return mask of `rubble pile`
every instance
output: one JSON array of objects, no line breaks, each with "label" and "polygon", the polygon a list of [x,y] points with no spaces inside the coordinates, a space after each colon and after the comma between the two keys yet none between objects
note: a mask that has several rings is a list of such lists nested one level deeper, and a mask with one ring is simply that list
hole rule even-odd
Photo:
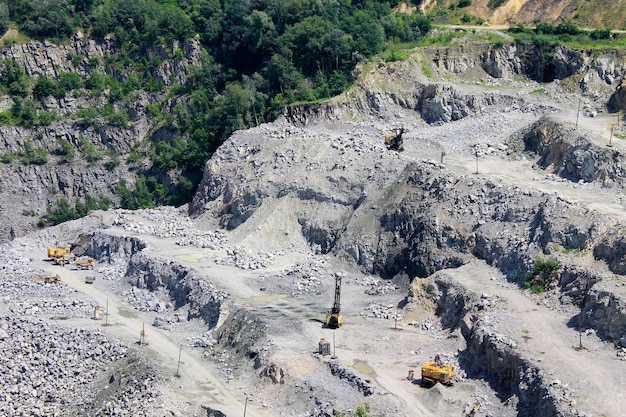
[{"label": "rubble pile", "polygon": [[154,233],[154,227],[150,226],[126,216],[121,210],[118,216],[114,221],[113,225],[121,228],[127,231],[135,233],[144,234],[142,233],[153,235]]},{"label": "rubble pile", "polygon": [[331,277],[324,265],[324,263],[314,258],[310,258],[305,264],[292,265],[279,273],[271,274],[261,274],[260,279],[267,284],[266,289],[272,292],[279,293],[288,293],[293,297],[300,297],[307,294],[320,294],[324,283],[334,283],[334,277]]},{"label": "rubble pile", "polygon": [[155,292],[140,288],[132,287],[130,289],[122,292],[122,298],[136,309],[143,312],[152,311],[159,313],[165,313],[173,310],[174,306],[167,296],[159,292]]},{"label": "rubble pile", "polygon": [[402,314],[398,310],[397,306],[390,304],[383,304],[376,302],[372,302],[374,303],[370,303],[366,309],[359,314],[363,317],[383,319],[400,320],[402,319]]},{"label": "rubble pile", "polygon": [[212,231],[203,231],[194,225],[191,219],[180,208],[168,207],[161,207],[154,209],[147,209],[138,211],[139,214],[148,221],[156,224],[153,225],[131,218],[131,212],[126,210],[116,210],[120,213],[114,224],[130,232],[136,233],[147,234],[162,238],[168,238],[177,237],[182,238],[176,244],[182,246],[192,246],[200,248],[214,248],[218,245],[222,245],[226,243],[227,239],[226,234],[220,230]]},{"label": "rubble pile", "polygon": [[[40,314],[64,318],[68,317],[81,318],[90,317],[93,315],[95,306],[91,303],[84,300],[65,298],[61,299],[45,297],[36,299],[31,298],[27,299],[22,298],[21,301],[17,301],[11,304],[9,310],[14,313],[32,316]],[[57,284],[47,284],[50,285],[61,285]]]},{"label": "rubble pile", "polygon": [[352,371],[335,362],[328,362],[328,365],[333,375],[341,379],[346,380],[357,389],[362,392],[365,397],[372,395],[376,392],[373,386],[368,382],[364,380],[358,376]]},{"label": "rubble pile", "polygon": [[260,252],[254,254],[249,251],[239,247],[235,247],[227,250],[227,256],[215,259],[215,264],[226,266],[234,266],[241,269],[248,270],[255,270],[267,267],[272,260],[280,254]]},{"label": "rubble pile", "polygon": [[195,234],[183,236],[176,244],[180,246],[191,246],[199,248],[206,248],[215,249],[219,245],[223,245],[227,243],[227,237],[222,231],[217,230],[212,232],[196,232]]},{"label": "rubble pile", "polygon": [[83,329],[70,329],[55,325],[35,317],[11,314],[0,318],[0,351],[5,359],[0,364],[0,385],[4,388],[0,394],[0,415],[60,416],[68,415],[62,410],[69,404],[92,390],[91,384],[110,364],[123,357],[128,349],[99,331],[90,331]]},{"label": "rubble pile", "polygon": [[[32,261],[24,256],[13,243],[4,244],[0,256],[4,278],[0,283],[1,307],[3,313],[0,317],[0,354],[4,359],[0,364],[0,415],[58,416],[77,415],[106,415],[131,416],[154,415],[159,403],[160,391],[155,388],[157,382],[164,378],[140,378],[126,376],[123,390],[110,397],[101,394],[107,383],[102,382],[103,375],[109,380],[106,372],[114,367],[120,360],[124,360],[132,349],[107,335],[99,327],[93,328],[72,327],[66,319],[92,318],[96,308],[90,301],[73,296],[77,291],[63,283],[45,283],[41,280],[33,281],[32,277],[42,272],[31,267]],[[143,367],[153,373],[152,366],[139,361]],[[97,398],[107,400],[99,405]],[[92,404],[92,413],[85,413]]]},{"label": "rubble pile", "polygon": [[363,286],[369,286],[370,288],[365,290],[365,293],[369,295],[382,295],[394,292],[399,288],[391,282],[383,280],[374,276],[360,276],[355,278],[352,282],[356,285]]}]

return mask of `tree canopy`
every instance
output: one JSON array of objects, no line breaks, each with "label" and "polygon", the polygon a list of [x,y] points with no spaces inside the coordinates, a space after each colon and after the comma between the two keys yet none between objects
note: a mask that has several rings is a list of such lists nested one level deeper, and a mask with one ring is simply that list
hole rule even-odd
[{"label": "tree canopy", "polygon": [[[77,88],[87,87],[94,95],[106,91],[109,103],[114,103],[136,90],[158,91],[164,87],[154,82],[154,72],[161,60],[144,52],[155,44],[164,45],[195,38],[200,41],[204,54],[201,64],[191,72],[186,84],[172,89],[170,95],[181,96],[172,112],[162,112],[156,107],[149,108],[153,114],[164,119],[165,128],[175,140],[154,142],[150,154],[153,170],[145,172],[145,181],[141,182],[141,204],[127,198],[128,206],[145,205],[146,193],[152,193],[167,202],[185,202],[175,193],[187,193],[197,185],[206,161],[220,144],[234,131],[272,120],[284,106],[294,102],[329,98],[351,85],[353,69],[358,62],[382,51],[388,42],[410,42],[419,40],[430,30],[430,19],[418,12],[409,15],[392,11],[399,1],[384,2],[368,0],[33,0],[0,0],[0,25],[9,20],[17,24],[20,30],[32,38],[63,41],[79,28],[94,38],[112,37],[120,49],[118,56],[108,58],[104,66],[92,66],[87,77],[81,81],[67,73],[55,80],[43,77],[32,83],[33,98],[60,97]],[[11,63],[5,63],[3,88],[24,97],[28,92],[21,73]],[[180,184],[170,197],[163,197],[158,171],[175,167],[181,171]],[[124,114],[107,110],[107,120],[125,127],[127,119],[120,119]],[[82,109],[81,114],[88,124],[95,120],[92,109]]]}]

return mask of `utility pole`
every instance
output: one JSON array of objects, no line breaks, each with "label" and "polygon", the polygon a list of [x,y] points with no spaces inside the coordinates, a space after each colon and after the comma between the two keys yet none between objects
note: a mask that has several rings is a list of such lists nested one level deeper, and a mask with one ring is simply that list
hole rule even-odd
[{"label": "utility pole", "polygon": [[475,152],[476,162],[476,169],[475,174],[477,175],[479,174],[478,163],[479,155],[478,150],[477,148]]},{"label": "utility pole", "polygon": [[[175,377],[180,378],[179,370],[180,366],[181,357],[182,351],[182,344],[181,344],[179,349],[179,353],[177,369],[175,376]],[[245,414],[245,409],[244,411],[244,416]]]},{"label": "utility pole", "polygon": [[404,329],[401,328],[399,328],[397,327],[398,315],[398,307],[396,305],[396,307],[394,318],[395,320],[394,327],[391,329],[399,331]]},{"label": "utility pole", "polygon": [[140,333],[140,339],[139,344],[142,346],[148,345],[147,339],[146,341],[147,334],[145,331],[145,323],[142,323],[142,329]]},{"label": "utility pole", "polygon": [[106,306],[105,319],[105,323],[101,325],[105,327],[111,326],[110,325],[108,322],[109,311],[108,304],[108,297],[107,299]]},{"label": "utility pole", "polygon": [[579,98],[578,107],[576,121],[576,127],[578,127],[579,116],[581,103],[582,98],[580,96]]},{"label": "utility pole", "polygon": [[611,128],[610,137],[609,142],[607,146],[610,147],[614,146],[612,144],[612,140],[613,130],[615,126],[616,125],[612,125]]},{"label": "utility pole", "polygon": [[582,342],[582,324],[584,308],[586,303],[586,301],[590,287],[590,285],[588,281],[585,286],[585,291],[579,314],[578,325],[579,345],[576,347],[574,347],[575,350],[580,351],[586,349],[583,345]]}]

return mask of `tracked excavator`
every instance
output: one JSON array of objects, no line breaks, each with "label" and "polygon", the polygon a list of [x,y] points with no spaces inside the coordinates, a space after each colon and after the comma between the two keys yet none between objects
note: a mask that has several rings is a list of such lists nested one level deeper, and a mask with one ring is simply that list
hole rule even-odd
[{"label": "tracked excavator", "polygon": [[454,371],[454,367],[448,364],[444,364],[439,355],[436,355],[434,362],[427,362],[422,365],[422,386],[429,386],[437,383],[441,383],[442,385],[451,386],[453,385]]},{"label": "tracked excavator", "polygon": [[340,305],[341,281],[341,276],[338,274],[336,274],[335,281],[335,295],[334,302],[333,306],[331,310],[327,312],[326,319],[326,326],[331,329],[336,329],[340,327],[343,322],[341,310]]}]

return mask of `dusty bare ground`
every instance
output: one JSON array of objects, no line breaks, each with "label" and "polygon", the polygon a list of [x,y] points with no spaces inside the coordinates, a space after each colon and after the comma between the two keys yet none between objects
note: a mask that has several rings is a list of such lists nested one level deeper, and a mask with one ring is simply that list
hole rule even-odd
[{"label": "dusty bare ground", "polygon": [[[86,272],[58,268],[43,260],[43,247],[51,242],[40,242],[42,253],[32,254],[35,265],[49,272],[61,274],[64,284],[76,288],[81,297],[88,297],[108,311],[106,331],[128,343],[137,343],[141,329],[146,328],[148,345],[142,347],[172,375],[179,369],[180,376],[164,387],[165,401],[182,415],[199,415],[202,404],[231,415],[276,416],[308,415],[304,403],[314,396],[328,400],[330,409],[347,410],[367,402],[375,413],[387,416],[465,416],[476,402],[482,405],[478,415],[517,416],[514,402],[509,404],[496,396],[496,390],[481,379],[467,379],[462,369],[457,369],[458,377],[454,387],[425,389],[406,378],[410,369],[419,374],[419,365],[439,354],[453,361],[466,344],[458,331],[442,330],[430,304],[420,299],[401,310],[399,320],[363,316],[373,302],[394,309],[407,295],[406,289],[398,289],[382,295],[365,295],[367,277],[334,259],[313,254],[299,232],[297,200],[284,199],[262,207],[244,224],[228,234],[228,245],[205,249],[175,245],[176,239],[131,232],[113,224],[119,212],[99,213],[108,233],[138,237],[148,243],[150,253],[187,266],[232,295],[233,307],[244,306],[268,323],[274,363],[285,370],[285,384],[275,384],[258,376],[258,371],[250,371],[247,377],[231,379],[222,366],[203,357],[203,349],[188,347],[188,339],[204,332],[199,322],[167,332],[152,326],[157,313],[136,311],[120,298],[120,287],[99,278],[92,286],[84,283]],[[554,384],[569,387],[571,406],[592,415],[616,417],[625,416],[626,400],[619,394],[626,385],[626,362],[617,359],[613,346],[600,341],[593,333],[580,334],[567,323],[577,314],[571,307],[559,305],[541,296],[531,296],[505,280],[501,274],[480,261],[456,269],[441,271],[476,292],[496,301],[483,315],[506,333],[517,350],[540,364]],[[617,224],[625,219],[621,191],[563,181],[533,168],[534,160],[481,156],[478,160],[468,152],[468,142],[454,143],[469,123],[485,123],[485,130],[469,141],[491,141],[499,134],[502,139],[530,121],[511,116],[502,128],[495,122],[504,116],[485,116],[477,121],[461,120],[436,129],[414,121],[416,127],[406,136],[404,158],[413,159],[428,158],[438,160],[442,148],[446,151],[444,165],[455,175],[488,177],[494,181],[557,194],[612,216]],[[314,261],[320,266],[322,283],[318,290],[294,297],[284,290],[294,286],[290,281],[282,287],[271,278],[292,266]],[[277,253],[264,269],[247,270],[214,262],[236,246],[254,253],[267,252]],[[345,324],[335,332],[322,326],[326,312],[332,306],[334,285],[330,272],[343,272],[342,303]],[[374,395],[365,396],[327,371],[330,360],[340,364],[374,386]],[[610,139],[611,118],[579,118],[579,127],[594,133],[597,143]],[[331,341],[334,359],[315,353],[321,337]],[[89,328],[101,328],[102,320],[70,319],[67,324]],[[577,116],[571,104],[553,117],[574,124]],[[140,212],[123,214],[128,218],[148,225],[151,221]],[[204,218],[196,227],[211,230],[217,226]],[[623,143],[615,140],[614,147],[624,147]],[[583,256],[578,262],[592,262]],[[582,342],[583,350],[573,349]]]},{"label": "dusty bare ground", "polygon": [[[202,357],[202,350],[186,347],[185,339],[202,331],[193,325],[186,331],[168,332],[151,327],[156,313],[141,313],[124,304],[106,281],[98,280],[92,286],[82,282],[87,272],[57,268],[40,259],[36,263],[47,271],[61,274],[64,282],[104,307],[108,301],[111,326],[106,329],[128,343],[136,342],[143,327],[147,328],[149,345],[143,348],[153,352],[164,367],[174,375],[180,353],[180,377],[170,384],[168,398],[185,415],[192,415],[203,404],[232,415],[241,415],[245,406],[248,416],[299,415],[298,398],[307,395],[307,386],[326,381],[328,389],[336,391],[335,408],[345,410],[367,402],[377,414],[402,416],[440,416],[463,415],[477,402],[482,404],[484,415],[516,416],[514,407],[501,404],[492,387],[480,380],[464,379],[462,369],[455,387],[426,389],[406,379],[409,369],[418,373],[420,364],[439,354],[452,358],[466,346],[458,333],[441,330],[430,306],[416,303],[403,311],[400,320],[367,318],[360,314],[373,302],[395,307],[408,294],[403,289],[380,296],[365,296],[365,286],[358,284],[359,274],[331,259],[324,259],[328,270],[346,272],[342,292],[342,306],[345,324],[335,331],[323,328],[324,313],[333,303],[333,282],[327,279],[319,292],[296,297],[264,290],[272,286],[263,278],[305,261],[311,257],[305,242],[299,238],[297,219],[280,213],[293,213],[295,208],[284,202],[282,207],[266,207],[248,223],[230,233],[228,247],[242,246],[251,251],[282,251],[266,269],[252,271],[216,264],[215,260],[225,255],[227,248],[203,249],[175,245],[175,240],[130,233],[149,243],[151,253],[188,266],[230,293],[235,303],[255,312],[270,324],[270,333],[277,352],[272,360],[286,371],[286,388],[262,381],[252,374],[249,379],[229,380],[215,364]],[[572,405],[595,415],[623,416],[626,400],[615,394],[615,387],[626,386],[626,364],[616,358],[613,346],[599,341],[593,334],[581,334],[584,350],[573,349],[579,345],[579,333],[566,323],[577,313],[566,307],[552,308],[539,297],[532,297],[506,281],[499,272],[479,261],[458,269],[439,272],[453,277],[470,289],[498,300],[497,307],[486,313],[504,329],[517,348],[540,363],[554,382],[570,388]],[[458,175],[479,175],[504,183],[556,193],[622,219],[623,207],[618,193],[598,190],[594,185],[556,181],[547,174],[532,169],[533,160],[504,161],[496,157],[481,157],[476,174],[476,158],[448,152],[445,165]],[[327,378],[327,361],[340,363],[375,386],[375,394],[368,397],[354,397],[354,391],[345,389],[337,378]],[[331,341],[335,359],[316,355],[317,344],[321,337]],[[107,229],[110,234],[129,235],[127,231],[114,226]],[[126,216],[146,224],[151,223],[139,213]],[[409,144],[405,154],[417,158],[421,154]],[[102,325],[83,319],[74,324],[89,327]],[[104,223],[111,223],[117,214],[103,213]],[[602,132],[605,127],[601,120],[596,120]],[[586,119],[586,128],[594,126]]]}]

